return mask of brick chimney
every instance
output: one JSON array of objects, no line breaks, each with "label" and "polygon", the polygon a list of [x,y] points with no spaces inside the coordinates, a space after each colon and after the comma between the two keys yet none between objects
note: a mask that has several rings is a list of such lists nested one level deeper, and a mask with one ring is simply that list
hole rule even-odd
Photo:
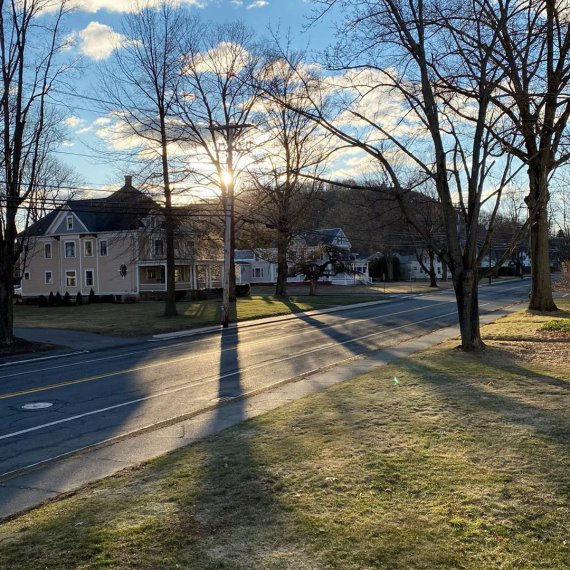
[{"label": "brick chimney", "polygon": [[125,182],[124,186],[128,188],[132,188],[132,176],[130,175],[126,175],[125,178]]}]

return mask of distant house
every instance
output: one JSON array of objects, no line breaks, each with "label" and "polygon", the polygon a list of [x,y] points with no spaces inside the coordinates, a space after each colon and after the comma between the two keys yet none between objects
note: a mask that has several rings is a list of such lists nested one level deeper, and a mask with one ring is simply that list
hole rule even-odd
[{"label": "distant house", "polygon": [[[429,273],[424,270],[424,267],[429,268],[429,258],[422,251],[423,259],[422,258],[423,268],[416,254],[410,255],[405,255],[395,254],[398,258],[400,262],[400,278],[406,280],[425,280],[429,279]],[[434,261],[434,267],[436,274],[436,278],[439,280],[451,278],[451,275],[447,267],[436,254]]]},{"label": "distant house", "polygon": [[[346,252],[347,265],[351,266],[352,272],[324,275],[320,281],[338,285],[349,285],[370,282],[367,260],[359,260],[357,254],[351,253],[351,243],[341,228],[327,228],[307,232],[293,240],[289,254],[289,262],[290,270],[295,264],[295,258],[304,251],[318,251],[321,246],[332,246]],[[262,249],[236,250],[235,257],[237,269],[236,274],[239,283],[266,284],[274,284],[277,280],[277,248],[264,248]],[[288,283],[304,283],[304,276],[299,274],[288,276]],[[326,261],[324,252],[322,261]]]},{"label": "distant house", "polygon": [[[89,294],[92,289],[97,295],[137,295],[148,292],[166,291],[166,245],[161,208],[149,197],[132,186],[132,178],[126,175],[124,186],[107,197],[98,199],[72,200],[53,211],[28,228],[20,238],[26,240],[22,261],[22,297],[49,295],[49,293]],[[201,289],[221,286],[222,262],[215,257],[211,259],[197,259],[195,238],[190,231],[180,233],[175,242],[176,265],[175,269],[176,289]]]}]

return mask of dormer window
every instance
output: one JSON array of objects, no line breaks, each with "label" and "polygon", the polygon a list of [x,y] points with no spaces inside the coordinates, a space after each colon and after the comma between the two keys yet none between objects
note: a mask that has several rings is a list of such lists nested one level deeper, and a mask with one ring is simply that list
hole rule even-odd
[{"label": "dormer window", "polygon": [[66,220],[67,222],[67,230],[73,230],[74,224],[73,220],[73,216],[67,216]]}]

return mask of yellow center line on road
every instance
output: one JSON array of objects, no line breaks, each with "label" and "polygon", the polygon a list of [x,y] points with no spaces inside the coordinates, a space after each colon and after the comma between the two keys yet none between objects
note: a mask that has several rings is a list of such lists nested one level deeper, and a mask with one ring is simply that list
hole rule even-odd
[{"label": "yellow center line on road", "polygon": [[[88,377],[19,391],[5,394],[0,394],[0,400],[7,399],[39,392],[91,382],[125,374],[141,371],[186,361],[196,358],[197,355],[193,355],[169,360],[163,360],[155,363]],[[456,314],[456,311],[451,312],[425,319],[396,326],[360,336],[355,337],[341,341],[334,341],[326,343],[314,348],[310,348],[291,355],[285,359],[302,356],[313,352],[317,352],[333,346],[342,346],[346,344],[382,335],[392,331],[398,330],[422,323],[428,322],[445,317]],[[279,362],[282,360],[276,360],[271,360],[258,364],[261,366],[269,365],[273,362]],[[200,356],[213,353],[219,351],[211,351],[208,353],[201,353]]]},{"label": "yellow center line on road", "polygon": [[194,355],[168,360],[163,360],[155,363],[142,366],[134,367],[79,379],[61,382],[14,392],[5,394],[0,394],[0,400],[18,396],[31,394],[56,388],[65,387],[94,381],[109,378],[111,377],[154,368],[170,364],[186,361],[196,357],[195,353]]}]

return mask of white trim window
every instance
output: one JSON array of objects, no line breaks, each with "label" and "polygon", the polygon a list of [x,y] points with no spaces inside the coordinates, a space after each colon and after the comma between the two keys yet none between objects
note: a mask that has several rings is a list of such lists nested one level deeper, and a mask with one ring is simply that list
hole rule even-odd
[{"label": "white trim window", "polygon": [[94,273],[93,269],[86,269],[85,272],[85,277],[84,282],[86,287],[93,287],[94,283]]},{"label": "white trim window", "polygon": [[65,249],[65,257],[68,258],[75,258],[76,256],[75,243],[74,241],[66,241],[64,245]]},{"label": "white trim window", "polygon": [[154,242],[154,257],[162,257],[164,254],[164,244],[162,239],[155,239]]},{"label": "white trim window", "polygon": [[24,274],[24,280],[29,281],[30,279],[30,271],[25,271]]},{"label": "white trim window", "polygon": [[65,274],[66,276],[66,287],[71,288],[76,287],[77,285],[76,271],[74,270],[66,270]]},{"label": "white trim window", "polygon": [[44,243],[44,258],[47,259],[51,259],[52,257],[52,245],[49,241],[48,243]]},{"label": "white trim window", "polygon": [[92,257],[93,255],[93,241],[91,240],[86,240],[84,243],[84,256],[87,257]]},{"label": "white trim window", "polygon": [[102,258],[103,257],[108,255],[108,244],[107,240],[101,240],[99,243],[99,254]]},{"label": "white trim window", "polygon": [[73,216],[70,215],[66,217],[66,226],[68,231],[73,230],[74,226],[74,223]]},{"label": "white trim window", "polygon": [[45,271],[45,283],[46,285],[50,285],[53,284],[53,275],[52,271]]},{"label": "white trim window", "polygon": [[254,267],[253,270],[253,277],[256,278],[263,278],[264,276],[264,268],[260,267]]}]

